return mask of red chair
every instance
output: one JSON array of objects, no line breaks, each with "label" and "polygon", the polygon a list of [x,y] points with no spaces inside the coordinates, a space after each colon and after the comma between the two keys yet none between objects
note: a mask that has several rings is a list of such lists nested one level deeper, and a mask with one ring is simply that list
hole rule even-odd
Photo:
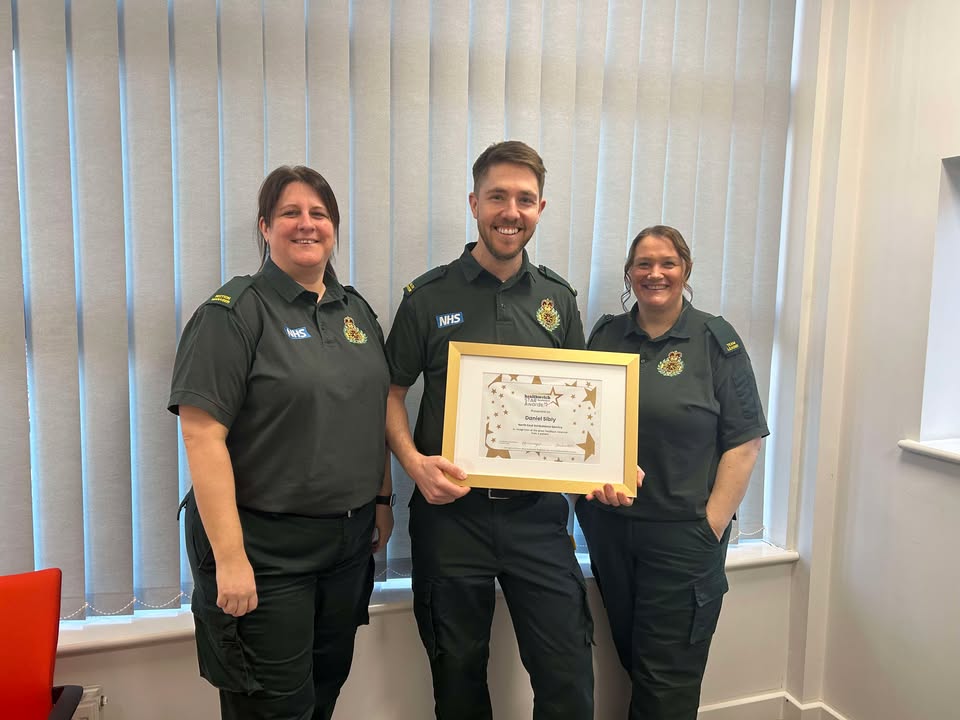
[{"label": "red chair", "polygon": [[0,695],[5,716],[19,720],[70,720],[80,701],[83,690],[80,686],[52,687],[58,639],[62,572],[55,568],[20,574],[0,576]]}]

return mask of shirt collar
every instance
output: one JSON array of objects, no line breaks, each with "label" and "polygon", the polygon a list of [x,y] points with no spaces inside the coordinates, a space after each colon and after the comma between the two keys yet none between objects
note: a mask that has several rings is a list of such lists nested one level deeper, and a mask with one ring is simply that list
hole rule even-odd
[{"label": "shirt collar", "polygon": [[[686,298],[683,298],[681,312],[673,326],[661,336],[657,338],[651,338],[657,340],[669,337],[684,339],[690,338],[690,334],[687,327],[688,315],[688,311],[692,306]],[[638,302],[635,302],[628,313],[627,316],[629,320],[627,327],[624,333],[624,337],[635,334],[645,339],[650,339],[646,332],[641,329],[637,323]]]},{"label": "shirt collar", "polygon": [[[268,257],[261,270],[261,274],[267,282],[286,302],[291,303],[302,294],[306,293],[313,303],[317,303],[317,294],[304,288],[281,269]],[[343,299],[344,291],[339,282],[330,274],[326,273],[324,279],[326,289],[322,302],[334,301]]]},{"label": "shirt collar", "polygon": [[[473,242],[466,244],[463,252],[460,257],[460,264],[466,280],[470,283],[474,282],[481,274],[487,272],[477,261],[472,255],[472,251],[477,243]],[[520,269],[516,275],[504,282],[504,284],[509,283],[515,279],[519,279],[528,274],[532,281],[536,282],[536,276],[532,271],[532,267],[527,252],[524,248],[522,252],[522,263]]]}]

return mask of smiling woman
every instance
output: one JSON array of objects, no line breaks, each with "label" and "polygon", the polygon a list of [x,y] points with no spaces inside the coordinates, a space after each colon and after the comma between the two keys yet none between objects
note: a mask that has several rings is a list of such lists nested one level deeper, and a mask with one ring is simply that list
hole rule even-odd
[{"label": "smiling woman", "polygon": [[174,369],[169,409],[179,415],[193,486],[183,503],[185,543],[194,583],[192,605],[201,675],[219,689],[223,717],[309,716],[329,719],[350,667],[357,627],[366,623],[374,572],[372,553],[385,545],[392,531],[391,480],[383,443],[388,377],[376,315],[354,289],[339,285],[330,263],[339,227],[339,209],[327,181],[313,170],[300,166],[277,168],[260,186],[259,225],[263,266],[256,275],[234,277],[199,308],[184,329]]},{"label": "smiling woman", "polygon": [[659,224],[642,230],[632,241],[624,266],[624,285],[638,299],[629,313],[602,316],[590,336],[588,349],[632,353],[640,356],[640,403],[638,417],[637,463],[647,474],[633,506],[617,508],[582,501],[575,508],[589,547],[592,566],[606,604],[611,629],[620,659],[633,684],[631,712],[655,720],[667,718],[661,711],[669,707],[671,720],[694,720],[698,712],[701,682],[727,584],[724,567],[733,516],[743,497],[764,436],[768,433],[750,360],[733,327],[722,318],[697,310],[683,296],[693,265],[689,248],[679,230]]},{"label": "smiling woman", "polygon": [[331,262],[334,248],[338,243],[340,215],[335,195],[322,175],[302,166],[278,168],[267,177],[261,190],[258,226],[260,237],[262,264],[269,257],[278,267],[305,287],[315,291],[322,297],[324,289],[323,277],[329,272],[335,278]]}]

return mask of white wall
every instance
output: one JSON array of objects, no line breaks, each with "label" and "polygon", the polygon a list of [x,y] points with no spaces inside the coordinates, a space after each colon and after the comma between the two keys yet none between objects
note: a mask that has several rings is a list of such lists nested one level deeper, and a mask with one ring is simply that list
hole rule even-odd
[{"label": "white wall", "polygon": [[960,515],[960,466],[901,453],[897,440],[919,437],[934,244],[942,158],[960,155],[960,64],[957,53],[960,5],[952,0],[824,0],[804,3],[804,20],[814,30],[811,55],[800,68],[798,90],[805,93],[811,163],[790,232],[802,241],[802,359],[805,371],[798,400],[797,467],[792,499],[793,537],[801,556],[792,588],[786,691],[806,703],[818,700],[849,720],[936,720],[960,717],[954,693],[960,670],[960,565],[956,558],[957,519]]},{"label": "white wall", "polygon": [[[830,586],[823,691],[828,703],[852,720],[918,720],[960,717],[955,688],[960,671],[960,564],[957,560],[957,529],[960,516],[960,467],[899,452],[897,440],[919,437],[934,242],[942,158],[960,154],[960,61],[958,55],[960,4],[950,0],[852,2],[850,20],[856,51],[848,59],[859,86],[850,94],[863,105],[849,111],[861,120],[848,142],[861,144],[858,169],[842,181],[858,188],[857,206],[837,209],[852,218],[853,236],[833,241],[853,243],[852,263],[846,270],[852,279],[839,475],[841,480]],[[954,310],[960,328],[960,308]]]},{"label": "white wall", "polygon": [[[65,656],[58,659],[55,682],[101,686],[108,699],[103,720],[168,720],[175,717],[199,720],[219,717],[216,692],[198,676],[193,640],[188,639],[136,648]],[[754,695],[782,688],[787,631],[787,602],[791,565],[731,570],[730,585],[703,687],[703,704]],[[335,720],[419,720],[432,716],[432,697],[428,666],[409,607],[380,613],[359,633],[353,669],[337,707]],[[496,720],[530,719],[533,701],[527,677],[520,662],[512,629],[502,601],[498,603],[491,646],[490,683]],[[625,718],[630,688],[615,656],[604,613],[593,583],[588,581],[597,629],[595,654],[596,718],[601,720]]]}]

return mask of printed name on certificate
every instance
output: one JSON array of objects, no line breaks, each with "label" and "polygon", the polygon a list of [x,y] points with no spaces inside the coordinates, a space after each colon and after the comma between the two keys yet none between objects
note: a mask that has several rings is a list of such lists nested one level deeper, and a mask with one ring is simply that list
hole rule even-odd
[{"label": "printed name on certificate", "polygon": [[592,380],[509,374],[483,373],[484,392],[481,407],[484,436],[481,441],[481,455],[488,457],[574,462],[596,463],[600,442],[600,422],[601,382]]}]

